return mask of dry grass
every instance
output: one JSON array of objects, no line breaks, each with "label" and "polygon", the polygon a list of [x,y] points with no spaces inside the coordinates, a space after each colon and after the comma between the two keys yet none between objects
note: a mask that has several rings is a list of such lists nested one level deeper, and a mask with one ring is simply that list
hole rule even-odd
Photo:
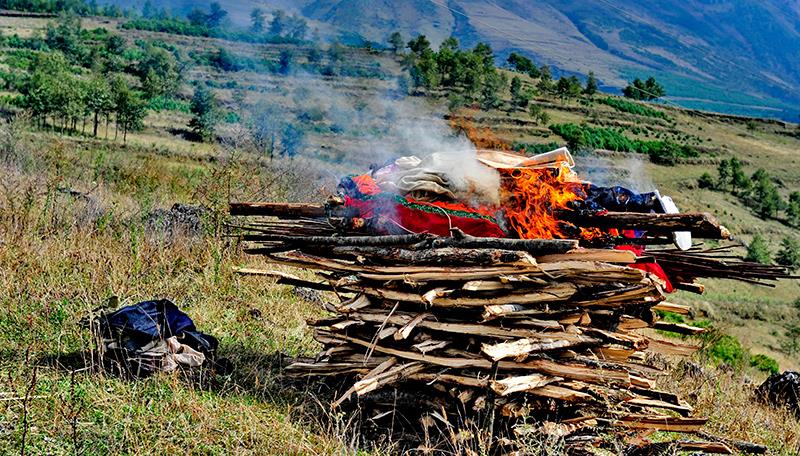
[{"label": "dry grass", "polygon": [[[25,133],[24,126],[13,125],[0,127],[0,147],[7,151],[0,173],[0,290],[4,312],[0,317],[0,453],[18,453],[24,436],[28,454],[114,454],[135,452],[139,454],[355,454],[369,447],[374,454],[392,454],[396,448],[387,443],[373,449],[349,416],[328,414],[316,383],[291,388],[280,375],[280,355],[313,354],[317,348],[304,324],[304,319],[319,313],[318,306],[262,279],[233,275],[231,267],[246,264],[260,266],[218,233],[214,217],[209,217],[207,235],[171,237],[143,230],[142,218],[154,207],[169,207],[175,200],[221,208],[228,198],[311,198],[289,192],[301,171],[311,169],[308,163],[291,165],[259,161],[245,154],[216,152],[223,159],[209,160],[210,155],[160,148],[108,148],[103,142],[81,141]],[[209,376],[200,380],[179,375],[160,375],[140,381],[123,380],[93,369],[86,352],[92,347],[89,334],[77,324],[110,296],[119,296],[125,304],[155,297],[171,298],[193,317],[199,328],[220,338],[222,356],[230,358],[237,368],[230,377]],[[697,405],[698,414],[711,416],[710,428],[716,432],[766,443],[778,453],[788,454],[797,439],[798,423],[783,413],[749,403],[752,386],[742,383],[740,375],[717,373],[699,380],[677,376],[665,380],[665,388],[679,388]],[[461,435],[463,443],[438,445],[441,454],[459,454],[465,447],[481,455],[481,440]],[[541,454],[561,454],[560,441],[530,437],[523,444]],[[88,192],[88,199],[71,197],[55,190],[61,186]]]},{"label": "dry grass", "polygon": [[[136,449],[137,454],[191,453],[210,454],[329,454],[347,447],[345,434],[324,432],[329,423],[311,417],[305,391],[287,388],[278,380],[279,352],[287,355],[310,354],[317,348],[304,327],[304,319],[319,312],[317,305],[298,298],[287,288],[232,274],[232,266],[247,262],[234,243],[217,235],[213,217],[208,217],[208,235],[193,238],[144,232],[142,218],[150,208],[181,200],[214,206],[227,199],[227,178],[264,188],[264,194],[282,187],[269,184],[259,163],[205,165],[186,159],[141,155],[135,150],[82,149],[43,136],[18,140],[16,157],[9,157],[0,170],[0,292],[3,310],[0,320],[0,454],[19,453],[23,437],[29,454],[121,454]],[[111,296],[119,296],[124,304],[155,297],[171,298],[192,316],[199,328],[220,338],[222,356],[228,357],[236,366],[235,374],[195,383],[178,375],[163,375],[132,383],[93,370],[86,352],[92,347],[90,336],[78,323]],[[86,198],[75,198],[56,191],[59,186],[91,191]]]},{"label": "dry grass", "polygon": [[683,395],[695,408],[695,415],[708,418],[709,422],[705,430],[711,434],[763,444],[770,448],[771,454],[794,455],[800,453],[800,421],[789,411],[764,405],[756,401],[753,390],[766,376],[757,376],[753,377],[727,369],[706,368],[700,375],[691,375],[680,361],[669,375],[659,381],[664,389]]}]

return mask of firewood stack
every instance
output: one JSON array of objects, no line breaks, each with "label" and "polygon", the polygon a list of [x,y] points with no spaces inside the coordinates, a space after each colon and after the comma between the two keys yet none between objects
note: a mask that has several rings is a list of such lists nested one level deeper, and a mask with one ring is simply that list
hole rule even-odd
[{"label": "firewood stack", "polygon": [[[341,301],[324,305],[330,316],[308,322],[324,349],[313,359],[297,359],[286,371],[296,377],[342,378],[349,381],[332,404],[335,408],[359,401],[374,419],[396,419],[397,410],[404,410],[406,420],[421,422],[424,427],[489,426],[514,432],[514,424],[525,420],[542,435],[563,438],[569,448],[604,445],[603,431],[632,436],[657,430],[696,433],[706,420],[690,416],[693,408],[675,395],[655,388],[660,370],[653,353],[690,354],[695,347],[656,340],[644,327],[695,335],[703,329],[657,321],[654,310],[688,313],[688,308],[665,302],[664,281],[632,265],[655,261],[654,256],[638,257],[631,251],[579,247],[578,241],[475,238],[454,230],[451,237],[409,234],[389,236],[313,235],[322,218],[313,211],[252,210],[233,205],[232,214],[278,215],[280,219],[247,225],[248,253],[262,255],[273,263],[316,271],[319,281],[277,271],[243,270],[239,272],[275,276],[279,283],[335,292]],[[717,252],[680,252],[661,249],[661,256],[681,270],[687,280],[714,274],[713,262],[746,271],[744,263],[712,258]],[[694,451],[731,452],[726,444],[681,440],[676,447]],[[786,274],[782,269],[760,268],[743,279],[772,279]],[[670,217],[670,228],[692,229],[695,218],[681,226],[679,217]],[[704,225],[705,236],[728,236],[723,227],[714,234]],[[635,214],[635,222],[642,225],[643,214]],[[681,254],[694,261],[681,265]],[[480,415],[482,422],[469,421]]]}]

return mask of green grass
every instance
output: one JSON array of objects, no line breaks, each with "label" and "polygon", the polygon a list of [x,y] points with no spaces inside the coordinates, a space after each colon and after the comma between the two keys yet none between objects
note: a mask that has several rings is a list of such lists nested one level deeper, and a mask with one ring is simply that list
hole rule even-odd
[{"label": "green grass", "polygon": [[669,118],[665,112],[657,110],[643,104],[625,100],[625,99],[617,97],[606,97],[599,100],[600,102],[609,106],[619,111],[648,117],[658,118],[666,120]]}]

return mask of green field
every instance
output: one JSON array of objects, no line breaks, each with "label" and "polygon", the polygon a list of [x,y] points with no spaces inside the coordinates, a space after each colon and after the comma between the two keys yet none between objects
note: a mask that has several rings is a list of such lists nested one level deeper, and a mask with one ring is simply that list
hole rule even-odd
[{"label": "green field", "polygon": [[[314,354],[318,347],[304,321],[323,314],[316,300],[334,297],[305,293],[262,278],[237,276],[232,269],[239,266],[267,267],[258,259],[245,255],[236,241],[224,235],[225,210],[229,200],[320,201],[334,189],[338,177],[399,154],[465,146],[443,117],[468,119],[476,140],[523,144],[566,143],[549,125],[572,124],[598,131],[612,130],[631,141],[665,141],[693,147],[699,156],[676,157],[671,167],[652,162],[646,154],[627,151],[575,150],[580,175],[600,184],[618,182],[641,191],[656,189],[673,197],[681,209],[712,212],[744,243],[761,234],[774,254],[783,238],[800,236],[783,215],[765,219],[729,192],[699,188],[698,180],[705,171],[715,175],[719,161],[738,156],[748,176],[760,167],[770,173],[783,200],[800,187],[800,138],[796,124],[702,113],[649,103],[643,111],[601,102],[602,95],[567,98],[540,92],[530,101],[549,117],[548,122],[535,119],[529,110],[512,106],[508,88],[502,88],[497,106],[485,108],[467,103],[449,110],[447,91],[422,89],[408,96],[403,58],[389,52],[316,43],[260,44],[123,29],[120,19],[84,18],[83,29],[100,28],[123,37],[129,60],[119,65],[136,65],[149,44],[172,52],[189,62],[179,86],[144,117],[142,126],[114,139],[114,121],[94,138],[90,128],[62,128],[49,117],[43,127],[13,101],[20,93],[8,85],[2,95],[7,118],[0,126],[0,361],[0,454],[37,454],[393,454],[391,443],[372,444],[344,415],[329,412],[324,389],[313,382],[291,385],[280,373],[286,357]],[[709,431],[768,445],[774,454],[795,454],[800,443],[800,423],[786,412],[752,403],[751,388],[767,376],[747,363],[750,354],[764,354],[778,361],[781,370],[800,369],[800,346],[795,342],[800,321],[800,283],[785,281],[772,288],[709,280],[704,296],[678,292],[669,301],[693,306],[696,321],[709,322],[718,331],[741,342],[744,365],[722,366],[712,350],[704,350],[691,360],[706,369],[700,377],[687,376],[681,360],[674,360],[658,387],[690,397],[698,415],[710,417]],[[101,372],[88,354],[94,342],[79,322],[115,295],[124,305],[155,297],[170,298],[193,317],[199,329],[219,337],[222,354],[235,364],[233,375],[201,378],[164,374],[136,382]],[[196,82],[213,90],[223,114],[211,141],[199,142],[190,135],[190,107]],[[205,206],[200,233],[172,232],[151,223],[153,213],[177,203]],[[2,74],[25,74],[28,59],[46,51],[22,48],[4,39],[0,54]],[[49,19],[0,17],[3,36],[42,37]],[[286,142],[289,125],[302,140],[291,155],[287,145],[267,150],[258,140],[276,133]],[[209,61],[223,47],[243,65],[227,72]],[[277,71],[286,55],[291,55],[291,71]],[[79,80],[94,70],[70,66]],[[526,75],[517,75],[526,86],[538,83]],[[138,79],[126,79],[138,90]]]}]

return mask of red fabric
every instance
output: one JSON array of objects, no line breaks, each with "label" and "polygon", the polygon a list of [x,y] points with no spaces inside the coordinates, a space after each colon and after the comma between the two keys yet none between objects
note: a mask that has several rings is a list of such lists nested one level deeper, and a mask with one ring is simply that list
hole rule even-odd
[{"label": "red fabric", "polygon": [[[662,267],[656,263],[647,263],[631,264],[628,266],[635,268],[654,274],[665,282],[665,291],[668,293],[673,293],[674,288]],[[643,246],[624,245],[615,247],[616,250],[625,250],[634,252],[638,256],[642,255],[645,250]]]},{"label": "red fabric", "polygon": [[[443,236],[449,236],[451,227],[458,228],[468,235],[483,237],[507,237],[504,231],[492,220],[481,217],[478,212],[472,211],[472,215],[457,215],[431,203],[424,203],[406,199],[392,195],[381,194],[368,199],[345,197],[345,206],[356,208],[362,218],[371,219],[374,226],[380,230],[393,233],[401,232],[428,233]],[[426,206],[426,208],[414,208],[407,205],[415,205]]]}]

